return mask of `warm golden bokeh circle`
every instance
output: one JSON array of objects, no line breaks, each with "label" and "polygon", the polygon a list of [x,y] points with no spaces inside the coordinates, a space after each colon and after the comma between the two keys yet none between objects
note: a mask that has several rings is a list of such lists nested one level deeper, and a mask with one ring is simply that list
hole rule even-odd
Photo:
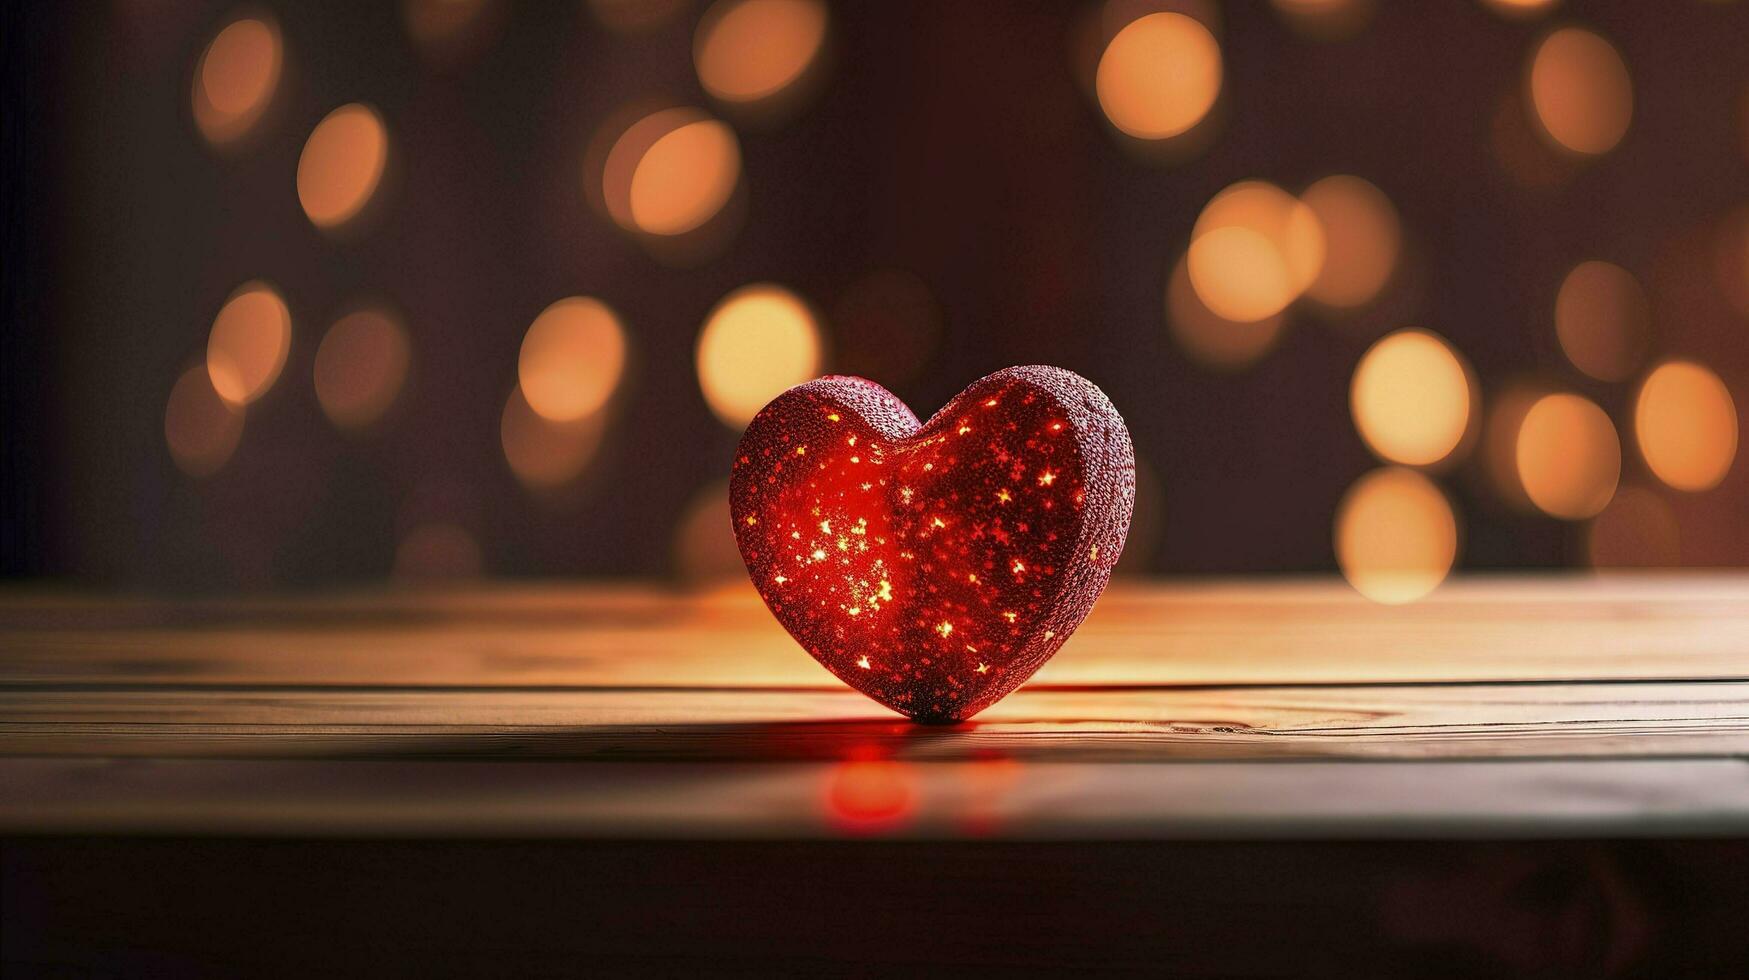
[{"label": "warm golden bokeh circle", "polygon": [[1598,35],[1579,27],[1565,27],[1546,36],[1534,54],[1529,75],[1530,106],[1545,135],[1560,147],[1578,154],[1595,155],[1609,151],[1621,141],[1632,119],[1634,103],[1633,88],[1627,68],[1615,46]]},{"label": "warm golden bokeh circle", "polygon": [[242,434],[244,418],[241,408],[230,404],[215,391],[206,368],[195,366],[185,371],[173,386],[165,409],[164,432],[169,451],[177,466],[188,475],[199,478],[213,475],[228,461],[235,450]]},{"label": "warm golden bokeh circle", "polygon": [[1317,276],[1306,290],[1310,299],[1333,308],[1355,308],[1372,301],[1389,280],[1397,264],[1401,243],[1401,227],[1397,211],[1387,196],[1374,185],[1359,176],[1333,175],[1313,183],[1300,198],[1317,218],[1324,237],[1324,257]]},{"label": "warm golden bokeh circle", "polygon": [[215,144],[231,143],[247,134],[261,118],[276,93],[283,70],[284,50],[278,26],[265,18],[249,17],[230,22],[213,37],[196,66],[192,95],[194,121],[206,139]]},{"label": "warm golden bokeh circle", "polygon": [[1399,467],[1387,467],[1372,471],[1355,482],[1339,504],[1335,522],[1334,543],[1339,566],[1350,584],[1365,597],[1381,603],[1398,604],[1413,601],[1427,595],[1447,577],[1457,555],[1458,533],[1456,517],[1447,498],[1432,481],[1419,472]]},{"label": "warm golden bokeh circle", "polygon": [[1515,464],[1520,483],[1533,505],[1553,517],[1570,520],[1589,518],[1601,512],[1614,496],[1621,472],[1621,445],[1612,421],[1596,404],[1576,394],[1556,393],[1543,396],[1532,405],[1518,428],[1515,451]]},{"label": "warm golden bokeh circle", "polygon": [[1236,183],[1214,196],[1204,208],[1193,228],[1187,260],[1188,275],[1199,299],[1213,314],[1234,322],[1256,322],[1278,314],[1314,284],[1324,265],[1326,248],[1324,232],[1315,213],[1306,204],[1271,183],[1253,180]]},{"label": "warm golden bokeh circle", "polygon": [[[585,183],[597,182],[602,206],[617,225],[628,231],[637,232],[638,228],[631,214],[630,193],[633,176],[643,157],[660,138],[682,126],[710,118],[700,110],[686,107],[667,108],[630,118],[630,123],[616,135],[598,162],[599,172],[592,167],[597,161],[586,160]],[[625,119],[610,120],[623,123]]]},{"label": "warm golden bokeh circle", "polygon": [[1294,292],[1283,256],[1267,236],[1251,228],[1230,226],[1215,228],[1199,236],[1189,248],[1187,268],[1192,285],[1205,307],[1223,318],[1237,322],[1254,322],[1278,315],[1292,300]]},{"label": "warm golden bokeh circle", "polygon": [[1680,490],[1703,491],[1721,483],[1735,459],[1739,435],[1737,410],[1731,394],[1717,374],[1699,363],[1674,359],[1657,366],[1641,384],[1634,407],[1634,433],[1641,455],[1654,474],[1667,485]]},{"label": "warm golden bokeh circle", "polygon": [[543,417],[532,409],[518,386],[508,397],[501,418],[500,432],[502,448],[510,468],[521,482],[532,489],[548,490],[568,484],[580,474],[599,448],[605,430],[605,416],[599,412],[573,421],[557,422]]},{"label": "warm golden bokeh circle", "polygon": [[1350,405],[1355,427],[1371,450],[1386,461],[1418,466],[1436,464],[1450,456],[1467,434],[1473,410],[1474,387],[1468,366],[1446,341],[1425,329],[1404,329],[1379,340],[1362,356],[1350,384]]},{"label": "warm golden bokeh circle", "polygon": [[286,303],[273,287],[261,281],[252,281],[237,288],[216,316],[209,335],[206,364],[214,390],[229,403],[242,405],[256,400],[272,387],[284,367],[290,349],[292,322]]},{"label": "warm golden bokeh circle", "polygon": [[520,389],[530,407],[542,417],[559,422],[572,421],[594,413],[607,403],[620,381],[626,361],[626,341],[622,325],[613,311],[600,301],[589,297],[570,297],[551,304],[530,324],[521,346],[518,365]]},{"label": "warm golden bokeh circle", "polygon": [[1214,105],[1222,85],[1222,59],[1219,44],[1205,25],[1182,13],[1162,12],[1141,17],[1117,32],[1099,60],[1095,78],[1096,93],[1102,110],[1115,128],[1136,139],[1159,140],[1184,134],[1202,120]]},{"label": "warm golden bokeh circle", "polygon": [[600,173],[602,202],[610,217],[624,230],[658,236],[678,236],[698,229],[720,213],[732,197],[741,177],[740,145],[728,126],[695,108],[668,108],[645,115],[625,129],[605,155]]},{"label": "warm golden bokeh circle", "polygon": [[755,284],[741,288],[724,298],[708,315],[697,342],[696,361],[701,391],[715,415],[733,427],[744,426],[768,401],[789,388],[818,376],[824,355],[820,328],[808,306],[787,289],[769,284]]},{"label": "warm golden bokeh circle", "polygon": [[1481,457],[1491,486],[1498,496],[1514,509],[1523,512],[1535,511],[1535,507],[1525,492],[1518,472],[1516,456],[1520,428],[1531,407],[1552,390],[1546,383],[1519,378],[1510,381],[1491,394],[1481,441]]},{"label": "warm golden bokeh circle", "polygon": [[1286,319],[1279,313],[1254,322],[1238,322],[1223,318],[1211,311],[1200,300],[1190,282],[1186,260],[1182,257],[1173,265],[1166,291],[1166,311],[1169,330],[1178,344],[1190,357],[1208,367],[1225,370],[1239,369],[1254,363],[1274,348],[1279,341]]},{"label": "warm golden bokeh circle", "polygon": [[634,168],[628,192],[628,206],[633,224],[640,230],[653,235],[678,235],[694,230],[715,216],[728,202],[740,177],[740,148],[732,130],[720,121],[706,119],[685,124],[658,138]]},{"label": "warm golden bokeh circle", "polygon": [[1582,372],[1602,381],[1621,381],[1630,376],[1644,355],[1650,332],[1650,303],[1635,277],[1623,268],[1603,261],[1585,261],[1574,267],[1564,279],[1557,294],[1555,317],[1557,337],[1568,359]]},{"label": "warm golden bokeh circle", "polygon": [[381,309],[364,309],[343,316],[328,329],[316,352],[313,372],[315,391],[322,410],[334,424],[343,428],[364,428],[378,421],[395,401],[405,383],[410,361],[410,346],[406,330],[396,318]]},{"label": "warm golden bokeh circle", "polygon": [[1606,508],[1594,518],[1587,530],[1587,557],[1593,566],[1599,568],[1626,567],[1672,567],[1680,565],[1681,552],[1679,523],[1671,507],[1654,490],[1622,485]]},{"label": "warm golden bokeh circle", "polygon": [[693,58],[701,85],[713,98],[730,103],[753,103],[774,97],[796,82],[819,57],[826,37],[828,18],[826,6],[819,0],[719,0],[702,16],[695,34]]},{"label": "warm golden bokeh circle", "polygon": [[376,193],[386,170],[389,152],[389,138],[385,125],[376,110],[359,102],[335,108],[315,127],[306,142],[299,159],[296,182],[300,204],[311,222],[322,229],[340,227],[360,213]]}]

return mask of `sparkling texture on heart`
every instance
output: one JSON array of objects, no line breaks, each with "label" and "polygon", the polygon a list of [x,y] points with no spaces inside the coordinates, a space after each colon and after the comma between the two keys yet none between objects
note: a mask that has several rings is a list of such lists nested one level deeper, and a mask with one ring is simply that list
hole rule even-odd
[{"label": "sparkling texture on heart", "polygon": [[899,399],[872,381],[830,376],[790,389],[762,409],[739,442],[730,485],[732,518],[738,546],[757,590],[790,634],[834,675],[875,700],[921,722],[966,720],[1022,684],[1070,637],[1103,590],[1125,542],[1134,499],[1134,457],[1127,428],[1103,391],[1073,372],[1044,365],[1009,368],[975,382],[923,426]]}]

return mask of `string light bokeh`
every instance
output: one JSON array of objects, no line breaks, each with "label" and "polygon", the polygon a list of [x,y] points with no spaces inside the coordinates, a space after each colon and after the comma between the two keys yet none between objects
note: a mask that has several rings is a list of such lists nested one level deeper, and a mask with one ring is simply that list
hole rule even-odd
[{"label": "string light bokeh", "polygon": [[43,203],[20,228],[42,296],[7,375],[48,407],[12,451],[41,465],[16,496],[45,502],[17,571],[199,589],[536,575],[665,577],[696,584],[737,579],[723,480],[736,434],[772,396],[826,372],[866,373],[926,416],[971,380],[1012,363],[1058,363],[1098,381],[1129,420],[1145,473],[1127,574],[1340,573],[1368,599],[1413,602],[1464,569],[1749,564],[1749,479],[1738,448],[1749,379],[1749,8],[1742,4],[1472,0],[1436,6],[1317,0],[1231,5],[1189,0],[1092,0],[1023,11],[954,4],[908,8],[808,0],[598,0],[528,9],[496,0],[407,0],[388,8],[214,0],[155,15],[142,4],[32,14],[58,26],[42,84],[70,111],[40,126],[30,160]]},{"label": "string light bokeh", "polygon": [[245,137],[268,108],[279,86],[284,56],[282,39],[274,22],[265,18],[242,16],[221,28],[214,36],[197,63],[192,99],[194,119],[202,134],[214,144],[231,144]]}]

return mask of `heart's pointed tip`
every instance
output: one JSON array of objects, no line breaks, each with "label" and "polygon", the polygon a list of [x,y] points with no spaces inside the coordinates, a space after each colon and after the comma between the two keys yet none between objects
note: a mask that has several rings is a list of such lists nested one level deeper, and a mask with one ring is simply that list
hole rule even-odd
[{"label": "heart's pointed tip", "polygon": [[909,721],[920,727],[938,728],[949,728],[963,725],[968,728],[972,727],[971,719],[983,709],[981,708],[963,711],[913,711],[897,708]]},{"label": "heart's pointed tip", "polygon": [[907,716],[912,723],[920,727],[935,729],[950,728],[968,722],[968,717],[955,715],[936,715],[920,714]]}]

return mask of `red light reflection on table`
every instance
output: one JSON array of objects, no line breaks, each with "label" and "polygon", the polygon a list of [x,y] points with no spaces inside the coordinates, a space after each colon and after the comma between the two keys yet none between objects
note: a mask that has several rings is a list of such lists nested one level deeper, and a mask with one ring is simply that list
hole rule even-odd
[{"label": "red light reflection on table", "polygon": [[909,824],[916,814],[919,796],[917,775],[913,766],[892,760],[868,757],[837,763],[828,774],[824,799],[826,819],[834,826],[848,833],[873,834],[894,830]]},{"label": "red light reflection on table", "polygon": [[[943,761],[921,766],[889,757],[879,745],[861,745],[849,750],[845,759],[826,770],[822,794],[822,817],[828,825],[842,832],[857,835],[879,835],[903,832],[921,822],[949,818],[957,832],[976,837],[993,835],[1001,828],[1009,795],[1021,781],[1021,763],[997,754],[965,761]],[[976,727],[970,723],[942,733],[944,738],[954,739]]]}]

